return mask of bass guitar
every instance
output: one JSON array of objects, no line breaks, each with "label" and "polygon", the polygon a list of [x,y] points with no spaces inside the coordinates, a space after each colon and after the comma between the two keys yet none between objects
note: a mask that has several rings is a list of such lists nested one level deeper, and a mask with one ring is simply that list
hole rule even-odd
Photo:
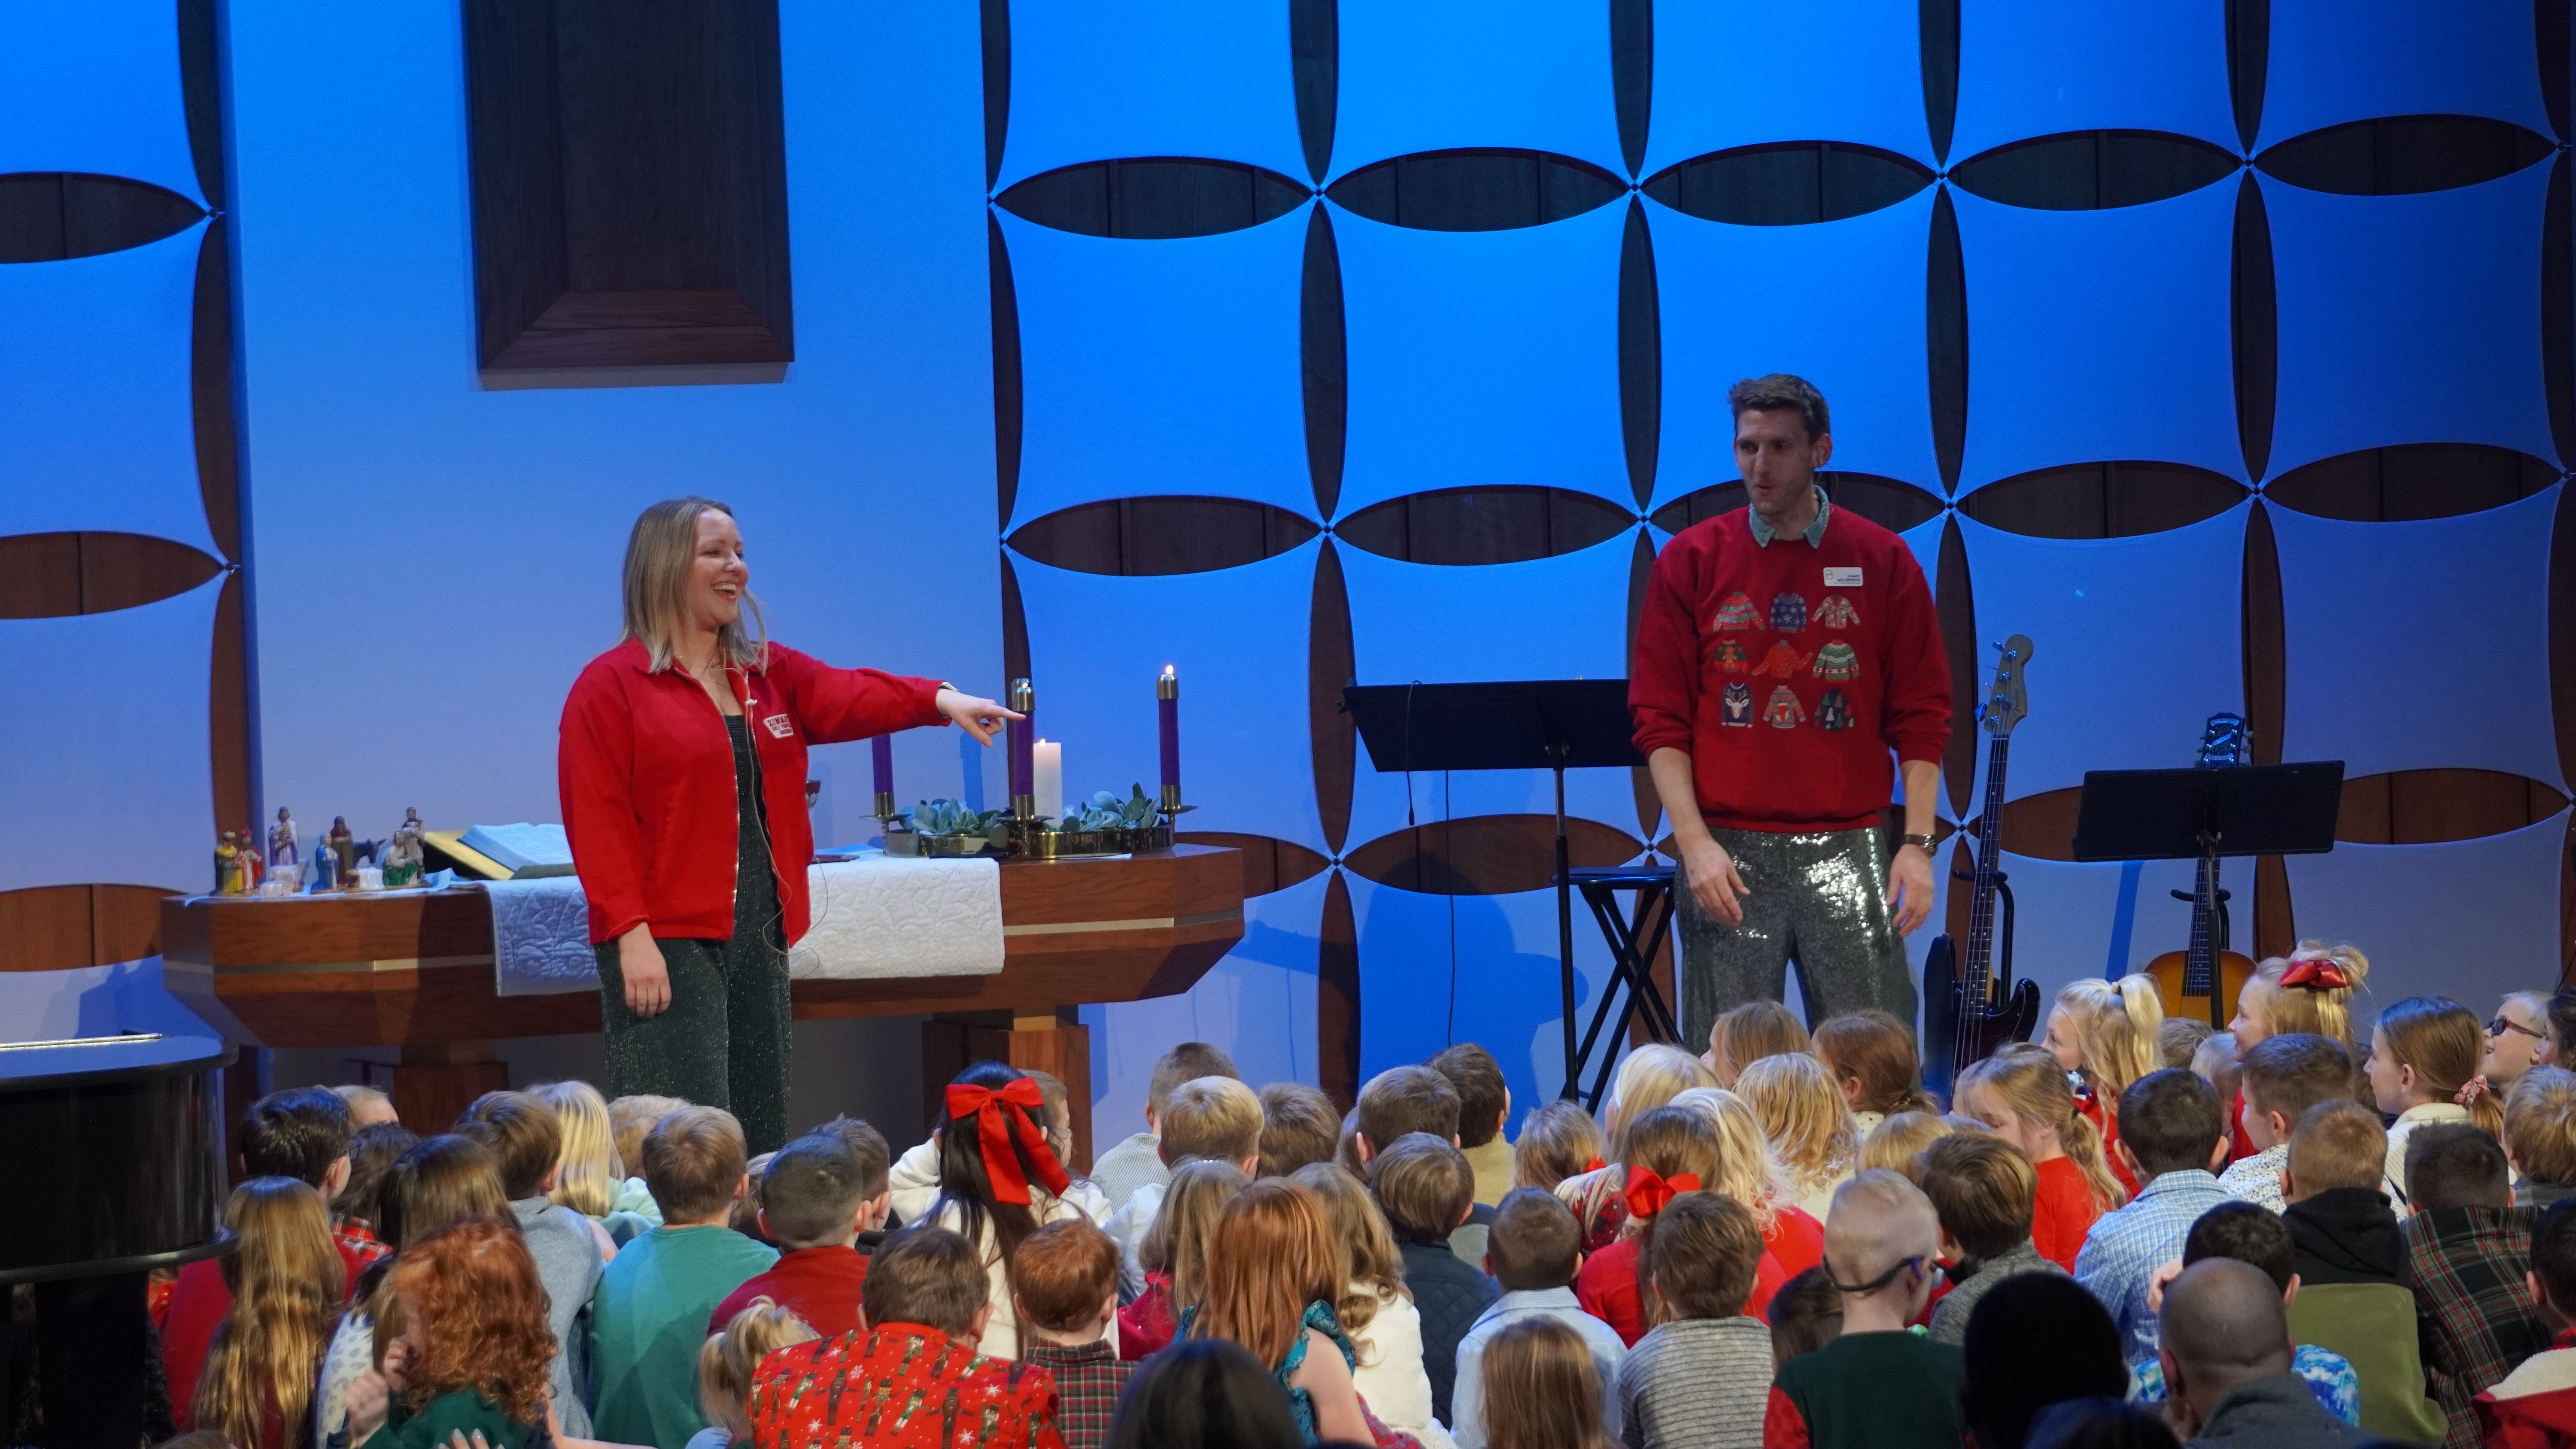
[{"label": "bass guitar", "polygon": [[1989,739],[1984,804],[1977,841],[1968,938],[1963,957],[1947,934],[1937,937],[1928,949],[1923,978],[1925,1001],[1922,1039],[1927,1086],[1949,1101],[1957,1073],[2007,1044],[2028,1041],[2038,1020],[2040,1003],[2037,985],[2025,978],[2003,991],[2004,981],[1993,973],[2000,826],[2011,732],[2028,712],[2023,673],[2034,649],[2027,636],[2014,635],[2003,644],[1992,687],[1979,715]]},{"label": "bass guitar", "polygon": [[[2176,1018],[2204,1016],[2215,1029],[2224,1030],[2244,982],[2256,970],[2256,963],[2242,953],[2225,949],[2212,925],[2221,911],[2215,861],[2204,858],[2198,866],[2187,949],[2159,954],[2142,969],[2155,980],[2166,1016]],[[2202,768],[2225,768],[2243,764],[2250,746],[2246,720],[2232,712],[2219,712],[2208,719],[2195,763]]]}]

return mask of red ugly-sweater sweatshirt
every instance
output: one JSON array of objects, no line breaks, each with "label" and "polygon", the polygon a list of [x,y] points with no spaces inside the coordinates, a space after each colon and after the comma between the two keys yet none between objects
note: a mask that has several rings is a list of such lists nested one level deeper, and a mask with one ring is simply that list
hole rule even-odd
[{"label": "red ugly-sweater sweatshirt", "polygon": [[1757,544],[1745,509],[1694,525],[1667,542],[1653,568],[1637,638],[1629,695],[1639,752],[1675,747],[1690,754],[1700,809],[1709,826],[1779,832],[1824,832],[1872,825],[1895,794],[1892,760],[1938,762],[1948,736],[1951,708],[1948,668],[1929,589],[1908,546],[1893,533],[1843,508],[1834,508],[1817,543],[1787,535]]}]

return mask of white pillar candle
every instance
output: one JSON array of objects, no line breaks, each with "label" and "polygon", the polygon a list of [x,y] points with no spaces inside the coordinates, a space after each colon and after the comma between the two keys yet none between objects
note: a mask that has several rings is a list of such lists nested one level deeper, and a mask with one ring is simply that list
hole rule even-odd
[{"label": "white pillar candle", "polygon": [[1033,791],[1036,813],[1041,819],[1054,820],[1060,818],[1064,808],[1061,744],[1040,739],[1033,743]]}]

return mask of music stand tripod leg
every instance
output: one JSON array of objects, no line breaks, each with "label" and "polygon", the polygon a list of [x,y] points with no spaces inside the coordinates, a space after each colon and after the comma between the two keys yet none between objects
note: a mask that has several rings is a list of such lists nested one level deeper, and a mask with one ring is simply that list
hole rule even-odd
[{"label": "music stand tripod leg", "polygon": [[1581,1059],[1577,1051],[1575,1016],[1576,1011],[1570,867],[1565,790],[1566,746],[1556,742],[1548,747],[1554,762],[1554,856],[1560,954],[1560,974],[1565,1076],[1560,1098],[1570,1100],[1577,1097]]}]

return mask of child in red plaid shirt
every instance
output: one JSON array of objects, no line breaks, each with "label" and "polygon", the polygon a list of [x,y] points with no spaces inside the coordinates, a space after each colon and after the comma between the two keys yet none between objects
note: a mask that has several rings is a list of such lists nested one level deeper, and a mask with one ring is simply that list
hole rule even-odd
[{"label": "child in red plaid shirt", "polygon": [[2513,1207],[2505,1154],[2495,1140],[2464,1122],[2421,1126],[2410,1136],[2405,1169],[2414,1212],[2403,1224],[2420,1321],[2425,1329],[2429,1385],[2448,1422],[2444,1449],[2479,1449],[2482,1439],[2473,1398],[2502,1380],[2525,1360],[2549,1348],[2552,1336],[2527,1285],[2535,1209]]},{"label": "child in red plaid shirt", "polygon": [[1072,1219],[1045,1225],[1022,1242],[1014,1257],[1011,1275],[1024,1337],[1022,1361],[1050,1373],[1058,1394],[1057,1428],[1067,1449],[1101,1449],[1116,1405],[1134,1365],[1121,1359],[1109,1331],[1117,1312],[1120,1257],[1114,1239],[1084,1219]]},{"label": "child in red plaid shirt", "polygon": [[992,1314],[985,1264],[963,1236],[924,1226],[893,1235],[875,1253],[861,1293],[866,1328],[778,1350],[760,1363],[747,1407],[756,1449],[818,1449],[859,1443],[870,1449],[1065,1449],[1056,1427],[1057,1390],[1046,1369],[981,1355],[975,1348]]}]

